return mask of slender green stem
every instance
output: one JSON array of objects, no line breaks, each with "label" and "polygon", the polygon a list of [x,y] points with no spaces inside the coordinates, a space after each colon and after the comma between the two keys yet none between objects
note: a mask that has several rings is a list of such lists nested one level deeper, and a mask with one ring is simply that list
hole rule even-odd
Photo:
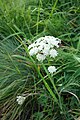
[{"label": "slender green stem", "polygon": [[52,17],[53,11],[54,11],[57,4],[58,0],[56,0],[52,8],[51,12],[49,16],[49,18]]},{"label": "slender green stem", "polygon": [[42,64],[43,67],[48,76],[48,79],[49,77],[51,84],[52,82],[53,87],[56,92],[58,96],[60,109],[62,110],[62,107],[60,94],[59,94],[57,89],[54,83],[54,82],[51,77],[46,68],[44,64]]},{"label": "slender green stem", "polygon": [[59,94],[55,85],[54,82],[51,77],[46,68],[44,64],[42,64],[43,67],[48,76],[48,79],[49,77],[51,84],[52,82],[53,87],[56,92],[59,98]]}]

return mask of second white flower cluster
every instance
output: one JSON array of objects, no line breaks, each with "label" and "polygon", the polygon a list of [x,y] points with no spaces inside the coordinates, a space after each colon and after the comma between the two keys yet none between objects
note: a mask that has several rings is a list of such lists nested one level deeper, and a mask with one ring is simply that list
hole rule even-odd
[{"label": "second white flower cluster", "polygon": [[29,53],[31,56],[36,55],[36,59],[37,57],[38,61],[42,61],[41,62],[46,59],[47,56],[49,56],[53,58],[55,58],[58,54],[58,53],[55,48],[58,48],[59,47],[59,43],[61,43],[61,40],[52,36],[44,36],[46,37],[42,37],[38,39],[33,43],[30,45],[29,44],[28,50],[30,50]]}]

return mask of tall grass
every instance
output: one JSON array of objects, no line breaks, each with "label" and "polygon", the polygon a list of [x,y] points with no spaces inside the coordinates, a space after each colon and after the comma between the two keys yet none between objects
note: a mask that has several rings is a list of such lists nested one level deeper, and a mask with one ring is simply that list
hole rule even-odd
[{"label": "tall grass", "polygon": [[[0,119],[3,120],[60,120],[73,120],[77,119],[80,115],[80,58],[80,32],[79,34],[80,28],[80,10],[79,6],[80,4],[79,0],[61,0],[63,1],[57,0],[26,0],[15,0],[17,1],[9,0],[0,0]],[[47,35],[54,36],[61,39],[61,45],[58,51],[58,55],[54,62],[48,59],[48,64],[44,63],[42,64],[38,62],[35,58],[30,56],[28,52],[28,45],[32,43],[35,39]],[[51,77],[47,70],[47,66],[52,64],[58,68],[56,73],[55,73]],[[17,104],[16,97],[19,95],[27,96],[25,102],[21,106]]]}]

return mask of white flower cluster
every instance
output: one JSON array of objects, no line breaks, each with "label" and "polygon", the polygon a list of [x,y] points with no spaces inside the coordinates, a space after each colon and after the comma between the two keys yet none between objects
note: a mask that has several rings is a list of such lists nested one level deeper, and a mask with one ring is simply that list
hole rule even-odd
[{"label": "white flower cluster", "polygon": [[48,56],[55,58],[58,54],[58,52],[54,49],[59,47],[59,43],[61,43],[61,40],[52,36],[44,36],[46,37],[42,37],[38,39],[33,43],[30,45],[29,44],[28,50],[31,50],[29,52],[30,56],[36,55],[36,59],[37,57],[38,61],[42,61],[41,62],[46,59],[47,55]]},{"label": "white flower cluster", "polygon": [[[33,43],[31,45],[30,44],[28,48],[30,56],[31,56],[35,55],[38,61],[44,62],[42,61],[45,60],[47,56],[54,58],[58,55],[58,53],[56,49],[54,48],[58,48],[60,43],[61,43],[61,40],[52,36],[44,36],[46,37],[42,37],[38,39]],[[56,72],[56,70],[55,66],[50,66],[49,68],[48,66],[48,71],[51,73]]]},{"label": "white flower cluster", "polygon": [[19,105],[22,105],[24,101],[26,98],[26,97],[21,96],[17,96],[17,101]]},{"label": "white flower cluster", "polygon": [[56,70],[55,66],[50,66],[49,65],[48,70],[51,74],[54,72],[56,72],[57,68]]}]

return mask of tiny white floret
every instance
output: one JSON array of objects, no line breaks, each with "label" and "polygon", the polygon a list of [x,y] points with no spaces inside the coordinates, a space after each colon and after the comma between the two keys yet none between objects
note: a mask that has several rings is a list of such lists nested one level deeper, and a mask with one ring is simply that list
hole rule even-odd
[{"label": "tiny white floret", "polygon": [[50,66],[49,65],[48,70],[52,75],[53,72],[57,72],[55,71],[57,70],[55,66]]},{"label": "tiny white floret", "polygon": [[46,56],[43,54],[38,53],[36,57],[37,57],[38,61],[39,61],[43,62],[41,61],[45,60]]},{"label": "tiny white floret", "polygon": [[38,53],[38,49],[39,48],[36,47],[32,48],[29,52],[30,56],[36,55]]},{"label": "tiny white floret", "polygon": [[26,97],[21,96],[17,96],[17,101],[19,105],[22,105],[24,101],[26,98]]},{"label": "tiny white floret", "polygon": [[50,57],[51,57],[55,58],[58,54],[58,53],[55,49],[51,49],[50,52]]}]

